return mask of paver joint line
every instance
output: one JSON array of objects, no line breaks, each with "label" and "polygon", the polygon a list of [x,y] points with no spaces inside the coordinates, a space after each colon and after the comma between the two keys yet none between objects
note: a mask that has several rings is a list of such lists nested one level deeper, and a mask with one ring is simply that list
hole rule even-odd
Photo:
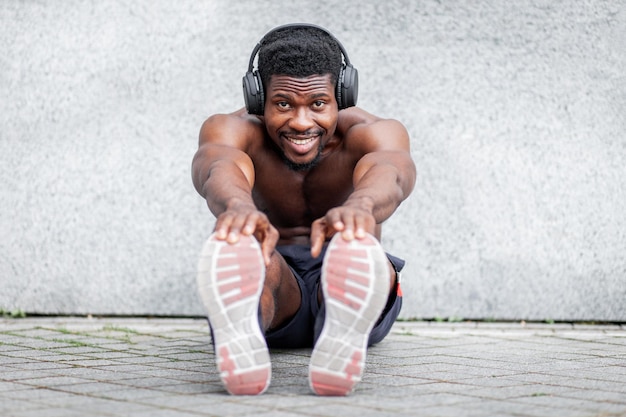
[{"label": "paver joint line", "polygon": [[571,326],[506,324],[397,322],[387,339],[370,349],[362,383],[350,397],[333,400],[312,395],[307,385],[307,369],[311,349],[272,351],[271,356],[274,379],[266,394],[259,397],[237,397],[226,395],[215,369],[213,352],[206,321],[197,319],[69,318],[0,319],[0,415],[23,417],[32,415],[54,416],[63,408],[68,416],[137,415],[217,415],[237,412],[241,415],[312,416],[370,414],[408,416],[419,409],[428,415],[512,415],[539,416],[550,415],[617,416],[626,414],[626,331],[616,326]]}]

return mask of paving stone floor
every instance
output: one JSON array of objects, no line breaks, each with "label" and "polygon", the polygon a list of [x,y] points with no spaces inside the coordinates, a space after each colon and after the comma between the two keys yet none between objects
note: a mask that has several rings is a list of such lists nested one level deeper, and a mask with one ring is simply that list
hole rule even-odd
[{"label": "paving stone floor", "polygon": [[301,416],[337,417],[342,416],[540,416],[587,417],[626,416],[626,330],[619,325],[587,325],[567,324],[398,322],[386,340],[369,350],[366,374],[354,393],[346,398],[316,397],[308,388],[307,375],[310,350],[272,351],[273,374],[271,386],[265,394],[257,397],[236,397],[226,394],[215,371],[214,356],[206,321],[196,319],[87,318],[48,318],[0,319],[0,417],[144,416],[267,416],[278,417]]}]

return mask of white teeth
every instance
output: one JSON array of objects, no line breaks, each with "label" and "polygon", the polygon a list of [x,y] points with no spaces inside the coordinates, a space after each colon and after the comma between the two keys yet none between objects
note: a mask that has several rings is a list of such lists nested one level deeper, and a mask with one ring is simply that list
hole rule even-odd
[{"label": "white teeth", "polygon": [[314,138],[301,139],[288,138],[289,141],[297,145],[304,145],[312,141],[313,141]]}]

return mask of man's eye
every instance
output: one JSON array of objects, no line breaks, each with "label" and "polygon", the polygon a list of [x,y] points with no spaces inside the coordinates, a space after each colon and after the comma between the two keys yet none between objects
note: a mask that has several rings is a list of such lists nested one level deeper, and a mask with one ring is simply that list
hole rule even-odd
[{"label": "man's eye", "polygon": [[282,109],[286,109],[289,108],[289,104],[286,102],[284,101],[282,101],[277,103],[277,106]]},{"label": "man's eye", "polygon": [[324,101],[318,100],[313,103],[313,107],[319,109],[323,107],[324,107],[325,103]]}]

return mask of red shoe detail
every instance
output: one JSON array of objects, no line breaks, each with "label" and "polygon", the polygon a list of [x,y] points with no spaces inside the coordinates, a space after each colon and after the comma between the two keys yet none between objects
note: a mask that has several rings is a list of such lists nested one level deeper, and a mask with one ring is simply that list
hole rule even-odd
[{"label": "red shoe detail", "polygon": [[231,245],[212,236],[204,244],[198,265],[198,288],[212,326],[217,366],[222,382],[229,393],[237,395],[256,395],[266,391],[271,377],[271,367],[268,348],[258,322],[258,308],[264,280],[265,269],[259,244],[252,236],[242,236],[239,242]]},{"label": "red shoe detail", "polygon": [[251,370],[237,373],[237,368],[235,363],[230,357],[229,352],[227,347],[221,347],[219,354],[220,361],[219,366],[226,388],[231,394],[238,395],[257,395],[263,392],[266,388],[269,375],[269,369],[263,369]]},{"label": "red shoe detail", "polygon": [[345,371],[347,375],[347,378],[352,380],[353,375],[360,376],[362,371],[362,353],[358,351],[355,351],[352,356],[352,361],[346,366]]},{"label": "red shoe detail", "polygon": [[351,362],[346,365],[343,374],[333,374],[322,371],[313,371],[311,374],[311,384],[314,390],[318,395],[335,396],[344,396],[348,395],[359,381],[362,373],[362,353],[356,350],[351,357]]},{"label": "red shoe detail", "polygon": [[389,270],[387,258],[381,246],[372,235],[347,242],[338,234],[330,241],[323,264],[321,281],[326,310],[324,326],[312,354],[309,370],[309,379],[312,390],[319,395],[348,395],[361,379],[364,367],[368,339],[370,332],[385,306],[388,295]]},{"label": "red shoe detail", "polygon": [[318,371],[312,371],[310,375],[311,383],[312,388],[316,394],[323,396],[346,396],[351,392],[355,384],[351,379],[347,379],[340,376],[325,373]]}]

